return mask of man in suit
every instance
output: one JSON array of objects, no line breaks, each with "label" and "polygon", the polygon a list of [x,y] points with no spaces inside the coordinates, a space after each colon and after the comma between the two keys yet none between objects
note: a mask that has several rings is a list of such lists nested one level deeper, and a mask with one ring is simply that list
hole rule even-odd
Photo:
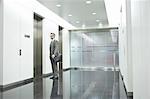
[{"label": "man in suit", "polygon": [[59,41],[55,40],[55,33],[50,33],[51,42],[50,45],[50,58],[52,66],[53,76],[49,79],[58,79],[58,73],[57,62],[55,61],[55,57],[57,57],[59,53],[59,47],[58,42]]}]

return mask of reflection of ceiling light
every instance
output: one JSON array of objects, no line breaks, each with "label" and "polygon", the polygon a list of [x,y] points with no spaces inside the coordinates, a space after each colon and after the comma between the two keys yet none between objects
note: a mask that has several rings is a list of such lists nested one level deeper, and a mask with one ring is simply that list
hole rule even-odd
[{"label": "reflection of ceiling light", "polygon": [[61,7],[61,5],[59,4],[55,5],[58,7]]},{"label": "reflection of ceiling light", "polygon": [[72,15],[71,14],[67,15],[71,17]]},{"label": "reflection of ceiling light", "polygon": [[104,25],[101,23],[99,23],[99,27],[102,27]]},{"label": "reflection of ceiling light", "polygon": [[91,4],[93,2],[89,0],[87,0],[86,3],[87,4]]},{"label": "reflection of ceiling light", "polygon": [[83,23],[82,28],[85,28],[85,24],[84,25]]},{"label": "reflection of ceiling light", "polygon": [[91,14],[96,15],[95,11],[94,13]]},{"label": "reflection of ceiling light", "polygon": [[118,30],[112,30],[110,31],[111,33],[112,41],[116,43],[117,43],[118,39]]},{"label": "reflection of ceiling light", "polygon": [[94,40],[89,36],[85,34],[87,33],[85,33],[80,34],[79,32],[78,36],[79,36],[86,40],[90,42],[95,43]]},{"label": "reflection of ceiling light", "polygon": [[100,22],[100,20],[96,20],[96,22]]},{"label": "reflection of ceiling light", "polygon": [[78,21],[76,21],[76,23],[81,23]]}]

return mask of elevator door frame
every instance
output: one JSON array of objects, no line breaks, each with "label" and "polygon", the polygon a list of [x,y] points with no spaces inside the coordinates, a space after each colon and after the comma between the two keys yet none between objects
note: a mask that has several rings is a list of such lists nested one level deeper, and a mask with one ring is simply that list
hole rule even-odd
[{"label": "elevator door frame", "polygon": [[[34,63],[33,72],[34,78],[38,78],[42,76],[43,74],[43,48],[42,50],[43,42],[43,38],[42,27],[43,29],[42,22],[43,24],[42,20],[43,22],[43,17],[42,17],[39,15],[35,13],[34,14],[34,43],[33,48],[34,46],[33,50],[34,54],[33,52],[34,56]],[[36,33],[40,33],[40,44],[41,42],[40,46],[41,50],[40,48],[40,59],[41,63],[40,61],[41,66],[37,66],[37,62],[38,58],[37,59],[36,54],[38,51],[36,48],[38,47],[35,45],[37,42],[37,40],[35,43],[35,39],[37,36],[38,35],[35,36],[35,24],[39,26],[41,26],[39,32],[37,28],[36,30]],[[37,52],[35,52],[36,50]],[[35,23],[36,22],[38,23]],[[39,24],[41,25],[38,25]]]},{"label": "elevator door frame", "polygon": [[[63,51],[62,46],[63,48],[63,43],[62,38],[63,40],[62,36],[63,30],[64,28],[61,26],[59,26],[59,35],[58,33],[59,39],[59,46],[60,44],[59,48],[59,52],[63,55]],[[62,70],[63,68],[63,61],[59,62],[59,70]],[[63,60],[63,59],[62,58],[62,60]]]}]

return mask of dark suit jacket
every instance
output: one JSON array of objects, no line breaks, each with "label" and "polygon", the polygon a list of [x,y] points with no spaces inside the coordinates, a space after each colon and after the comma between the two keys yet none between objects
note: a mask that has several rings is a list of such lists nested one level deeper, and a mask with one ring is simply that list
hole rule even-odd
[{"label": "dark suit jacket", "polygon": [[50,53],[50,57],[54,54],[56,56],[58,56],[59,52],[59,45],[57,40],[55,40],[51,42],[50,45],[50,49],[49,47]]}]

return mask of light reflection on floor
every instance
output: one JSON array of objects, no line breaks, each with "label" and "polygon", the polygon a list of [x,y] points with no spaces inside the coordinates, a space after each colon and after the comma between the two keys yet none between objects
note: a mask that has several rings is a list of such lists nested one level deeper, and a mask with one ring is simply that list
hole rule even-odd
[{"label": "light reflection on floor", "polygon": [[123,84],[118,71],[115,72],[111,71],[104,71],[100,70],[96,71],[84,70],[71,70],[58,74],[60,75],[58,80],[54,80],[47,78],[40,79],[26,85],[19,87],[3,92],[0,93],[0,99],[127,99],[127,97],[124,89]]}]

